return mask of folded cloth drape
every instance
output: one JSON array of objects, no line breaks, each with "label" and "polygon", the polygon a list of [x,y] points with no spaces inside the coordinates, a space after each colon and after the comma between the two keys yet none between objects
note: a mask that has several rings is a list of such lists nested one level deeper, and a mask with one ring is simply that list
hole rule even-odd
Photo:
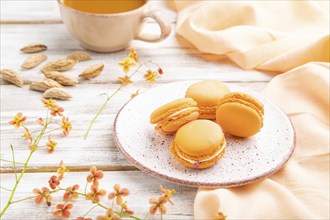
[{"label": "folded cloth drape", "polygon": [[192,1],[179,0],[171,2],[174,8],[179,11],[177,21],[177,34],[185,38],[202,51],[215,54],[223,54],[244,69],[254,69],[271,71],[284,72],[308,62],[314,61],[329,62],[329,15],[329,1],[214,1]]},{"label": "folded cloth drape", "polygon": [[280,171],[270,177],[252,184],[235,188],[199,189],[194,202],[194,219],[222,219],[222,215],[216,215],[220,212],[227,216],[227,219],[330,219],[330,214],[329,182],[330,174],[329,98],[330,52],[329,37],[329,1],[188,1],[178,0],[169,2],[178,11],[177,28],[177,33],[189,41],[200,50],[209,53],[225,55],[239,66],[245,69],[254,69],[279,72],[283,74],[277,76],[269,83],[264,91],[264,95],[276,103],[286,112],[293,124],[296,134],[296,149],[291,159]]}]

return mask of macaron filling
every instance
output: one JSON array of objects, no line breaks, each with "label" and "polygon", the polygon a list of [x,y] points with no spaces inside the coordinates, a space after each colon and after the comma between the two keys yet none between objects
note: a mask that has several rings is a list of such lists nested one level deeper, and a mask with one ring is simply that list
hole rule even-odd
[{"label": "macaron filling", "polygon": [[179,153],[181,152],[177,151],[178,156],[182,159],[191,164],[195,164],[197,165],[196,169],[198,167],[198,163],[200,163],[210,161],[217,157],[225,148],[226,144],[224,143],[221,148],[209,157],[205,159],[199,160],[193,160],[186,158],[181,154]]}]

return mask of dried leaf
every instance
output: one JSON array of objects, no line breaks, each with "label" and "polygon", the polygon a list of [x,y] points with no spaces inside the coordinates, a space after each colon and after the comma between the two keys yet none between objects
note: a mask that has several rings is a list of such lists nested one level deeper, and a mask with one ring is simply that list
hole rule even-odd
[{"label": "dried leaf", "polygon": [[46,50],[47,50],[47,46],[43,44],[31,44],[29,45],[28,45],[20,49],[22,52],[27,53],[33,53],[40,52]]},{"label": "dried leaf", "polygon": [[91,56],[87,53],[83,51],[75,51],[73,52],[69,55],[68,55],[67,59],[71,59],[79,62],[82,61],[84,61],[91,60]]},{"label": "dried leaf", "polygon": [[33,81],[30,85],[30,90],[42,91],[42,92],[54,87],[59,87],[57,88],[63,87],[62,85],[55,81],[51,79],[45,78],[47,79],[42,79],[37,81]]},{"label": "dried leaf", "polygon": [[4,80],[13,84],[19,87],[23,87],[24,82],[23,81],[23,80],[20,75],[16,72],[12,70],[6,69],[4,69],[0,71],[0,74]]},{"label": "dried leaf", "polygon": [[62,88],[58,88],[54,87],[55,88],[51,88],[44,92],[43,97],[44,98],[48,98],[57,99],[66,100],[72,98],[72,97],[66,90]]},{"label": "dried leaf", "polygon": [[104,65],[102,64],[97,64],[95,65],[94,65],[90,67],[83,71],[84,72],[79,75],[79,77],[80,77],[84,79],[90,79],[95,77],[99,75],[100,75],[104,68]]},{"label": "dried leaf", "polygon": [[78,81],[74,78],[64,73],[56,71],[51,71],[47,72],[44,72],[44,75],[48,78],[52,79],[56,81],[62,85],[65,86],[72,86],[78,83]]},{"label": "dried leaf", "polygon": [[47,63],[41,70],[43,73],[51,71],[66,71],[72,69],[72,68],[77,62],[77,61],[70,59],[64,59],[62,60],[58,60]]},{"label": "dried leaf", "polygon": [[21,66],[26,69],[30,69],[35,67],[47,59],[47,56],[43,54],[37,53],[38,54],[34,54],[30,56],[25,60]]}]

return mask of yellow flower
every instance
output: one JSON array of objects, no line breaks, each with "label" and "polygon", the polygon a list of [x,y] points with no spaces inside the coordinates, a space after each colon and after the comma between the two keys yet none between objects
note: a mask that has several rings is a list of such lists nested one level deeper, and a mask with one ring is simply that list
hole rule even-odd
[{"label": "yellow flower", "polygon": [[69,172],[69,170],[64,164],[62,160],[61,159],[60,166],[57,170],[58,178],[58,180],[62,180],[64,176],[64,173]]},{"label": "yellow flower", "polygon": [[55,142],[52,138],[50,134],[48,137],[48,142],[46,144],[48,151],[48,153],[53,153],[57,144],[57,142]]},{"label": "yellow flower", "polygon": [[227,215],[226,217],[222,212],[218,212],[216,216],[215,215],[215,220],[226,220]]},{"label": "yellow flower", "polygon": [[54,107],[56,105],[56,101],[51,98],[49,100],[42,98],[41,101],[44,105],[45,109],[46,108]]},{"label": "yellow flower", "polygon": [[133,60],[137,63],[139,62],[138,54],[137,53],[135,49],[133,47],[132,49],[131,47],[130,52],[128,56],[129,58]]},{"label": "yellow flower", "polygon": [[130,71],[129,70],[131,66],[135,66],[137,64],[131,60],[131,59],[127,57],[128,58],[124,58],[126,59],[122,61],[117,64],[123,67],[123,71],[126,73]]},{"label": "yellow flower", "polygon": [[19,128],[23,123],[24,122],[25,122],[27,117],[25,116],[23,116],[22,112],[18,112],[14,118],[13,120],[9,121],[9,124],[14,125],[15,128]]},{"label": "yellow flower", "polygon": [[135,98],[138,94],[139,96],[139,91],[138,89],[135,93],[131,94],[131,99]]},{"label": "yellow flower", "polygon": [[68,117],[64,117],[62,118],[62,122],[61,126],[64,136],[67,136],[72,128],[72,126],[71,122],[70,122]]},{"label": "yellow flower", "polygon": [[128,76],[126,75],[123,77],[118,77],[118,79],[123,86],[126,86],[127,84],[134,83],[129,79],[132,79]]},{"label": "yellow flower", "polygon": [[144,76],[146,82],[151,83],[156,82],[157,73],[150,70],[147,70],[147,72]]}]

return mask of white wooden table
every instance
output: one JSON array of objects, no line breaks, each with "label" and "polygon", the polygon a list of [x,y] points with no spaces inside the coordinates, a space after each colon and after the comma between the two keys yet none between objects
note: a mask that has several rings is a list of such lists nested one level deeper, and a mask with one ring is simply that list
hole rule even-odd
[{"label": "white wooden table", "polygon": [[[101,188],[105,188],[109,192],[114,184],[118,183],[130,189],[132,194],[128,199],[129,206],[134,210],[136,216],[143,217],[149,208],[149,198],[157,196],[159,185],[169,188],[174,188],[177,192],[173,198],[176,206],[168,206],[168,213],[164,219],[193,219],[193,203],[197,188],[187,187],[166,182],[155,178],[143,173],[126,161],[114,144],[112,133],[113,122],[117,112],[138,88],[142,92],[147,89],[171,82],[189,80],[216,79],[248,87],[260,92],[273,75],[252,71],[243,71],[223,57],[203,53],[199,51],[186,41],[175,34],[176,13],[170,10],[164,1],[153,1],[153,8],[163,9],[171,18],[174,30],[168,39],[160,43],[152,44],[134,41],[132,45],[138,52],[141,60],[147,60],[151,59],[162,67],[165,73],[155,84],[149,85],[145,83],[143,77],[139,76],[134,78],[134,84],[127,86],[112,99],[94,126],[88,139],[84,141],[83,136],[93,116],[103,103],[104,99],[100,94],[105,93],[111,94],[119,85],[116,79],[122,73],[117,63],[127,55],[128,50],[112,53],[103,54],[90,52],[94,60],[80,63],[69,74],[76,77],[85,68],[96,63],[105,63],[105,71],[101,76],[89,81],[81,81],[77,86],[67,88],[74,97],[69,101],[60,102],[73,124],[73,130],[68,138],[57,138],[58,146],[54,154],[49,154],[44,150],[40,150],[33,155],[30,165],[19,186],[15,195],[15,200],[32,195],[32,189],[47,186],[49,177],[55,173],[61,159],[70,170],[61,186],[68,186],[74,183],[79,183],[83,187],[90,166],[94,165],[105,171],[105,176],[101,183]],[[48,55],[48,61],[60,58],[65,58],[70,52],[82,49],[76,41],[71,37],[62,23],[56,1],[20,0],[1,0],[1,69],[12,69],[18,71],[25,79],[32,80],[42,78],[38,68],[27,71],[19,67],[28,55],[20,53],[19,49],[27,44],[36,42],[47,44],[48,50],[44,53]],[[24,161],[29,153],[26,143],[21,139],[22,131],[14,129],[8,122],[17,112],[21,111],[30,119],[26,124],[35,129],[34,119],[45,114],[40,102],[41,93],[29,90],[27,85],[20,89],[1,80],[1,159],[11,159],[10,143],[14,146],[16,153],[16,161]],[[52,219],[55,207],[38,206],[29,200],[19,203],[13,204],[7,211],[2,219]],[[12,164],[1,160],[1,186],[11,189],[15,178]],[[82,200],[74,203],[73,217],[81,216],[91,207],[90,203]],[[3,207],[9,196],[8,192],[1,188],[1,206]],[[93,218],[104,213],[104,209],[95,209],[87,216]],[[157,25],[151,21],[145,29],[152,32],[158,31]],[[54,205],[61,202],[61,195],[55,195]],[[23,167],[17,164],[18,170]],[[110,202],[104,199],[104,203]]]}]

